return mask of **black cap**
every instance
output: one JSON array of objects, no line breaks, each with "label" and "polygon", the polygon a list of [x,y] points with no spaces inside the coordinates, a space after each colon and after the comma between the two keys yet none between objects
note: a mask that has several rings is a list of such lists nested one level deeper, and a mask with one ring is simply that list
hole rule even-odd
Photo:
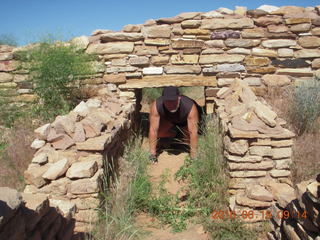
[{"label": "black cap", "polygon": [[179,91],[177,87],[169,86],[170,87],[165,87],[162,93],[163,99],[164,100],[176,100],[179,95],[180,95]]}]

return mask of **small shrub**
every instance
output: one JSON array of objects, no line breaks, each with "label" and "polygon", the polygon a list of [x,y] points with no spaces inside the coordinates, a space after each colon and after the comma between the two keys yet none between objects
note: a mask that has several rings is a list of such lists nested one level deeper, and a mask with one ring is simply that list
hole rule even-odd
[{"label": "small shrub", "polygon": [[11,34],[1,34],[0,37],[0,45],[5,45],[16,46],[18,45],[16,40],[14,36]]},{"label": "small shrub", "polygon": [[295,88],[292,92],[292,98],[290,102],[289,111],[289,119],[295,130],[298,135],[302,135],[305,131],[306,132],[313,130],[317,121],[320,116],[320,81],[314,79],[314,80],[305,81]]},{"label": "small shrub", "polygon": [[46,42],[38,44],[29,50],[18,52],[17,55],[22,61],[26,61],[28,64],[31,78],[34,85],[34,91],[39,98],[39,102],[35,106],[35,110],[46,120],[51,119],[57,115],[67,113],[75,105],[76,93],[80,88],[80,85],[75,84],[84,77],[93,74],[93,68],[90,63],[93,59],[93,57],[76,48],[75,46],[68,44],[55,42],[55,43]]}]

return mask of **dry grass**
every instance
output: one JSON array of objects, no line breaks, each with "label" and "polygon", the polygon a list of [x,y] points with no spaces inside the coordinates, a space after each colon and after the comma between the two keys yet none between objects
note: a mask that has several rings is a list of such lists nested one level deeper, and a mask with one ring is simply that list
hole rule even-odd
[{"label": "dry grass", "polygon": [[25,185],[23,175],[24,172],[27,168],[33,156],[35,151],[32,149],[30,147],[34,137],[32,124],[24,118],[24,122],[20,121],[16,122],[12,128],[4,130],[6,135],[2,141],[0,148],[0,186],[12,187],[19,190],[23,189]]},{"label": "dry grass", "polygon": [[[288,122],[285,127],[296,133],[295,142],[293,148],[293,164],[292,168],[293,182],[296,183],[312,178],[318,173],[320,172],[320,128],[319,130],[320,123],[319,119],[314,123],[314,127],[308,131],[304,131],[302,134],[298,134],[299,130],[296,126],[292,119],[290,108],[293,104],[294,99],[292,93],[292,89],[288,88],[269,88],[267,96],[265,98],[267,101],[274,109],[277,112],[278,116],[284,119]],[[318,104],[316,102],[309,104]]]}]

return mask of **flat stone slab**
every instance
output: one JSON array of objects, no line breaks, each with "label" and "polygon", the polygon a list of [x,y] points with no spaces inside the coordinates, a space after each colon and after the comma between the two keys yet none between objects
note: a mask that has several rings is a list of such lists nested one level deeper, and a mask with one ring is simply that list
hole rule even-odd
[{"label": "flat stone slab", "polygon": [[99,151],[103,151],[105,148],[106,144],[107,144],[111,141],[111,137],[110,134],[106,134],[98,137],[90,138],[84,142],[76,143],[77,150],[86,150]]},{"label": "flat stone slab", "polygon": [[183,86],[217,86],[217,84],[216,77],[212,76],[203,76],[189,75],[188,74],[181,76],[182,75],[158,76],[148,76],[141,78],[143,79],[130,80],[130,83],[129,81],[125,84],[119,85],[119,89],[136,88],[156,87],[173,86],[178,86],[176,87]]}]

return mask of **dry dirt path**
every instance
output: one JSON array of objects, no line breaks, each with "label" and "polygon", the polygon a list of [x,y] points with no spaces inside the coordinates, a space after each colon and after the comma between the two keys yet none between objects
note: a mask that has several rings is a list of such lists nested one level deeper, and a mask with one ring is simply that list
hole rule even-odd
[{"label": "dry dirt path", "polygon": [[[188,223],[187,229],[181,232],[177,233],[172,233],[170,226],[164,226],[160,224],[158,220],[146,214],[141,214],[136,217],[136,225],[151,233],[143,240],[210,240],[209,234],[204,232],[202,226],[198,224]],[[148,174],[151,178],[152,186],[155,187],[162,180],[161,176],[164,174],[169,174],[166,184],[164,185],[168,192],[175,194],[180,191],[183,195],[183,186],[185,185],[174,180],[174,175],[180,168],[184,164],[184,160],[188,153],[180,153],[176,155],[169,154],[166,150],[159,155],[157,164],[150,164],[148,167]],[[148,148],[148,143],[146,138],[143,144],[143,148]]]}]

